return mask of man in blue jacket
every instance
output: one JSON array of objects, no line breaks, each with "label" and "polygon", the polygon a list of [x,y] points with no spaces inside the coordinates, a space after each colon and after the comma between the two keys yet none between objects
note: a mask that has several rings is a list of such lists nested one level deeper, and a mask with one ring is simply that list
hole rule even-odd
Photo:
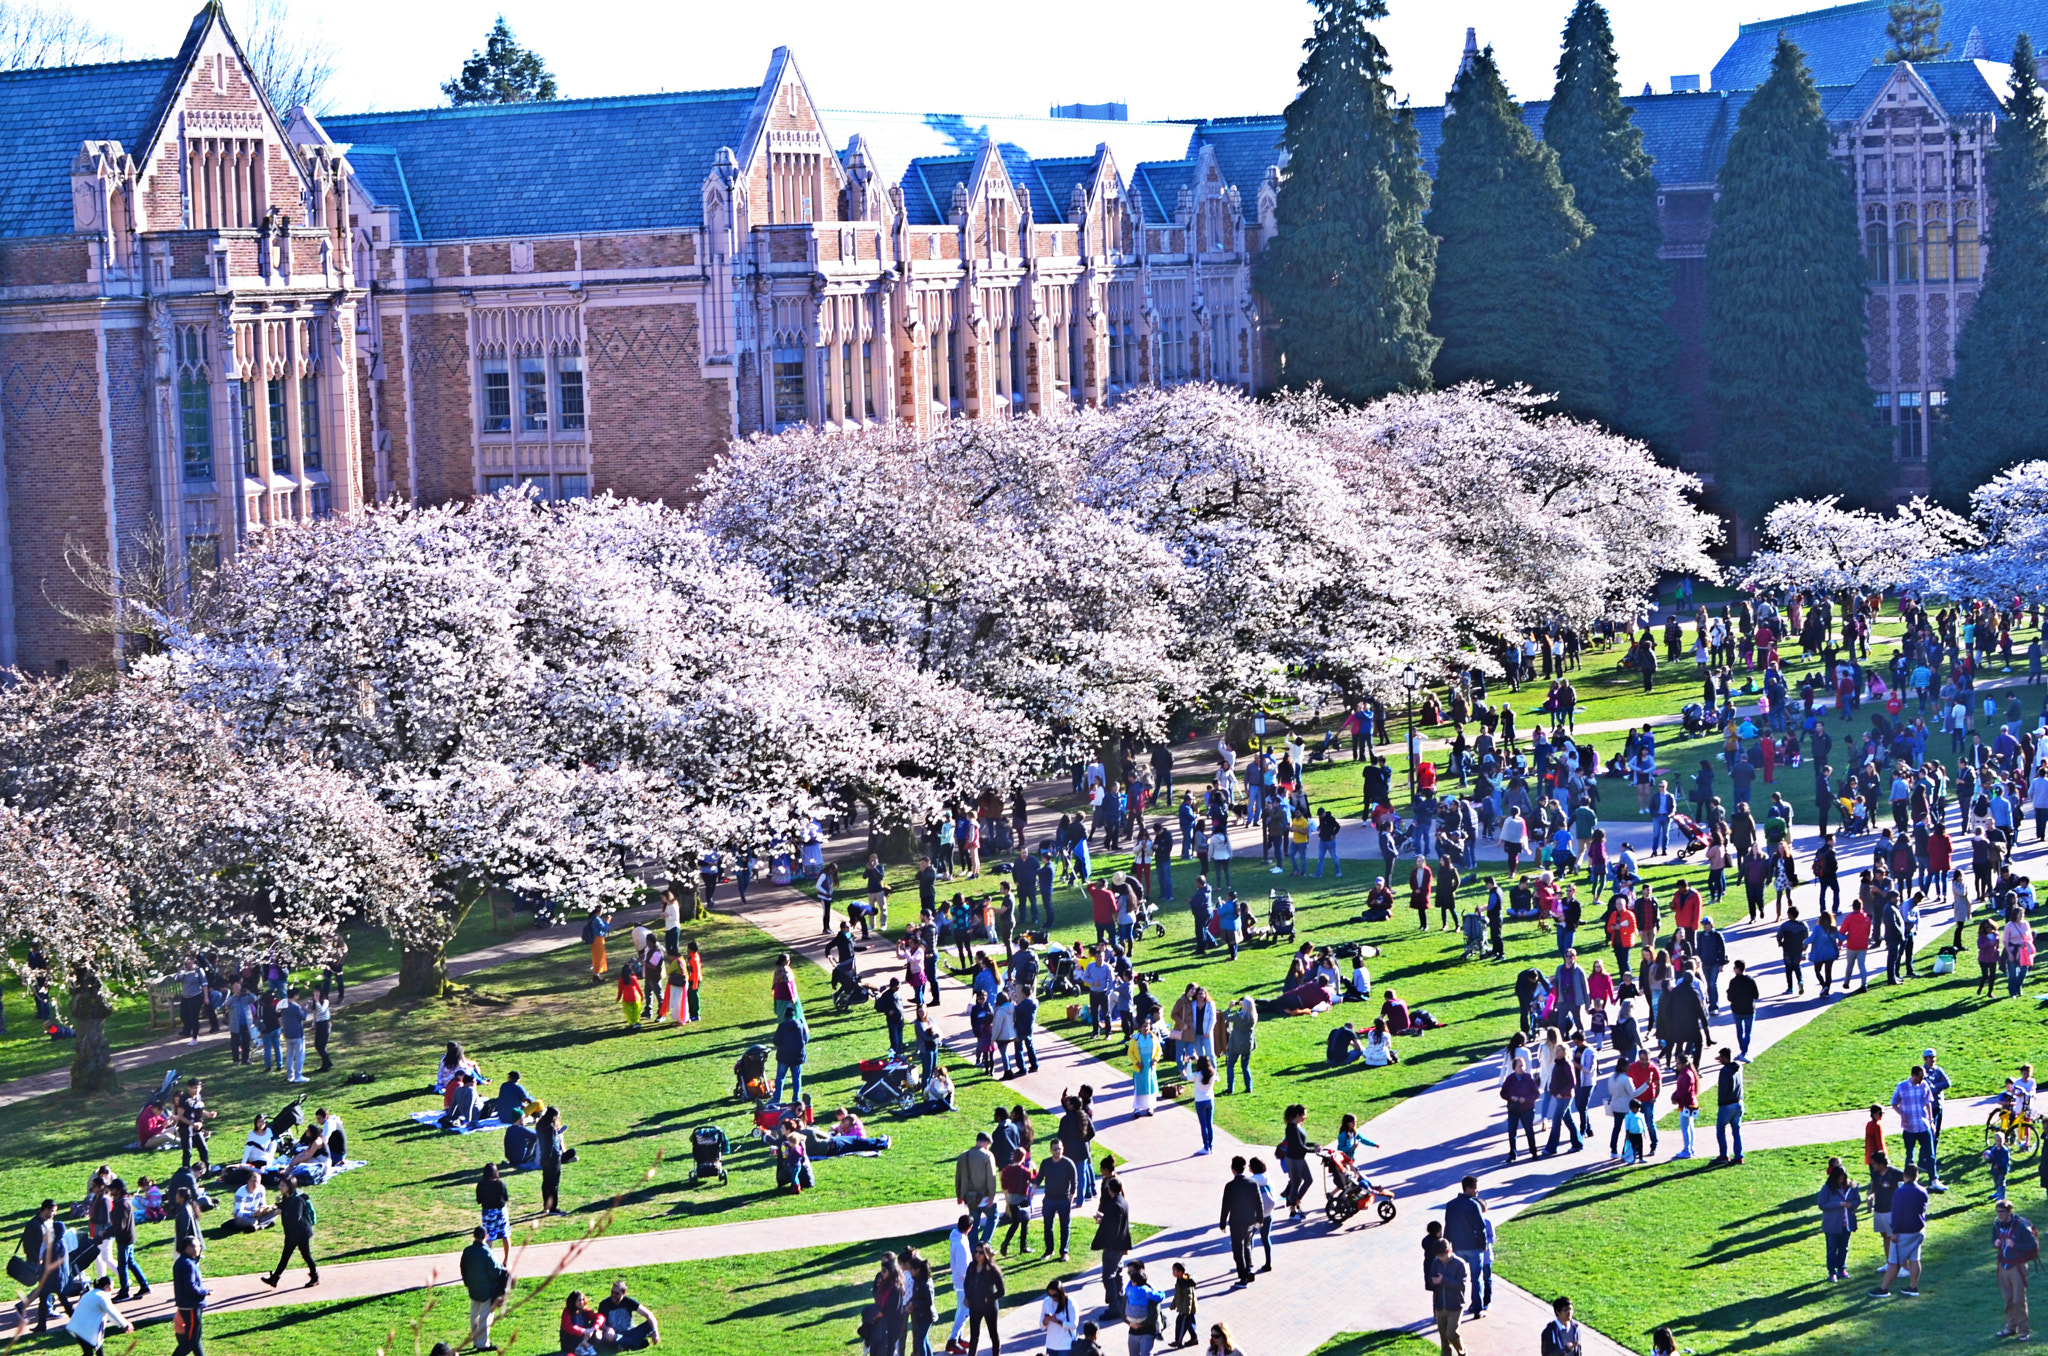
[{"label": "man in blue jacket", "polygon": [[791,1012],[778,1026],[774,1038],[777,1068],[776,1081],[772,1101],[782,1103],[782,1089],[785,1078],[789,1079],[791,1086],[791,1102],[802,1101],[802,1070],[807,1056],[808,1030]]},{"label": "man in blue jacket", "polygon": [[1478,1280],[1482,1273],[1487,1241],[1483,1207],[1478,1194],[1478,1178],[1467,1174],[1462,1180],[1461,1193],[1448,1203],[1445,1210],[1445,1236],[1455,1254],[1465,1262],[1472,1279],[1468,1318],[1483,1316],[1482,1288]]},{"label": "man in blue jacket", "polygon": [[180,1246],[180,1254],[173,1268],[173,1283],[177,1325],[180,1329],[173,1356],[204,1356],[202,1323],[205,1302],[210,1293],[201,1276],[199,1260],[200,1244],[197,1238],[188,1237]]}]

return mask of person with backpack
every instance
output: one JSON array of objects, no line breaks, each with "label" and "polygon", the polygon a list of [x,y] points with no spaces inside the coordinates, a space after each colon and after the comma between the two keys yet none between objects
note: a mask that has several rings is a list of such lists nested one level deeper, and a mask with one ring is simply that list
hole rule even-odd
[{"label": "person with backpack", "polygon": [[301,1189],[295,1175],[288,1172],[283,1177],[283,1193],[277,1208],[283,1236],[283,1249],[277,1265],[270,1274],[262,1278],[264,1284],[273,1288],[277,1287],[283,1271],[296,1250],[306,1265],[308,1273],[307,1287],[319,1285],[317,1264],[311,1250],[317,1218],[311,1197]]},{"label": "person with backpack", "polygon": [[472,1230],[472,1243],[461,1254],[460,1273],[470,1304],[470,1341],[473,1349],[481,1353],[498,1350],[491,1340],[491,1327],[502,1305],[510,1274],[492,1252],[486,1230],[480,1226]]},{"label": "person with backpack", "polygon": [[2003,1327],[1994,1335],[2000,1339],[2012,1338],[2022,1342],[2031,1341],[2027,1288],[2028,1268],[2038,1256],[2038,1237],[2030,1222],[2015,1212],[2010,1201],[2000,1199],[1997,1203],[1993,1231],[1993,1239],[1997,1262],[1997,1276],[2004,1307]]},{"label": "person with backpack", "polygon": [[1574,1319],[1572,1302],[1568,1297],[1560,1296],[1553,1303],[1553,1321],[1544,1328],[1540,1342],[1540,1356],[1582,1356],[1583,1350],[1580,1331]]}]

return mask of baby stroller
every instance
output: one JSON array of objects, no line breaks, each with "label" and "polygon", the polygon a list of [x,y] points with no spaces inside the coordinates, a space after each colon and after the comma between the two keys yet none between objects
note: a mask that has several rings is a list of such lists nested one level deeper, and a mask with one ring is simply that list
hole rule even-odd
[{"label": "baby stroller", "polygon": [[853,962],[849,960],[836,966],[832,974],[832,999],[835,1012],[844,1013],[873,998],[879,993],[878,989],[861,983]]},{"label": "baby stroller", "polygon": [[870,1114],[886,1109],[907,1113],[915,1109],[920,1099],[921,1075],[917,1066],[900,1057],[892,1057],[883,1061],[873,1070],[871,1079],[858,1093],[855,1100],[855,1109],[864,1114]]},{"label": "baby stroller", "polygon": [[1699,703],[1688,703],[1682,709],[1682,728],[1686,737],[1694,737],[1705,733],[1714,727],[1714,719],[1712,713],[1704,710]]},{"label": "baby stroller", "polygon": [[715,1125],[703,1125],[692,1132],[691,1143],[694,1165],[691,1182],[694,1186],[715,1176],[721,1186],[727,1184],[730,1176],[723,1162],[723,1155],[730,1151],[730,1143],[722,1129]]},{"label": "baby stroller", "polygon": [[767,1047],[757,1044],[748,1047],[734,1064],[735,1082],[732,1095],[737,1100],[766,1101],[771,1091],[764,1079],[768,1052]]},{"label": "baby stroller", "polygon": [[1482,959],[1485,953],[1485,921],[1482,915],[1475,910],[1466,913],[1461,920],[1461,928],[1464,945],[1463,960]]},{"label": "baby stroller", "polygon": [[1676,813],[1672,818],[1673,825],[1683,837],[1683,841],[1676,855],[1676,860],[1683,861],[1693,852],[1704,850],[1709,841],[1707,832],[1694,818]]},{"label": "baby stroller", "polygon": [[1343,1225],[1369,1203],[1376,1203],[1377,1217],[1383,1222],[1394,1220],[1397,1210],[1392,1191],[1374,1186],[1356,1167],[1348,1156],[1334,1149],[1325,1148],[1319,1152],[1324,1168],[1325,1208],[1326,1216],[1332,1226]]},{"label": "baby stroller", "polygon": [[1078,995],[1081,991],[1075,972],[1076,968],[1074,956],[1070,951],[1061,948],[1046,952],[1046,974],[1040,985],[1040,998],[1052,998]]},{"label": "baby stroller", "polygon": [[1267,925],[1270,932],[1270,939],[1282,939],[1290,941],[1295,940],[1295,906],[1290,894],[1276,890],[1270,892]]}]

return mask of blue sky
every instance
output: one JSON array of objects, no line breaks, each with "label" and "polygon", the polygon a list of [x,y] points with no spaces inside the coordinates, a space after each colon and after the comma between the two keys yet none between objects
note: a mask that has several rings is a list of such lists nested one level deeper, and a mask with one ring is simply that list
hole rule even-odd
[{"label": "blue sky", "polygon": [[[1135,119],[1278,112],[1289,98],[1312,11],[1300,0],[1179,0],[1039,0],[1035,5],[963,5],[951,0],[897,0],[885,6],[853,6],[837,0],[784,0],[746,4],[543,3],[539,0],[440,0],[432,5],[365,0],[340,8],[296,0],[296,22],[319,26],[339,49],[342,67],[333,102],[337,111],[409,108],[439,104],[438,83],[453,73],[501,10],[522,40],[546,56],[568,97],[755,84],[776,44],[792,45],[815,93],[827,107],[1040,114],[1052,102],[1123,100]],[[1544,97],[1552,83],[1558,36],[1571,0],[1391,0],[1392,14],[1378,26],[1393,55],[1397,85],[1416,102],[1438,102],[1451,81],[1467,24],[1494,45],[1517,97]],[[1627,91],[1680,74],[1706,74],[1742,22],[1813,5],[1770,6],[1755,0],[1609,0]],[[173,52],[199,0],[97,0],[87,8],[94,22],[118,32],[132,57]]]}]

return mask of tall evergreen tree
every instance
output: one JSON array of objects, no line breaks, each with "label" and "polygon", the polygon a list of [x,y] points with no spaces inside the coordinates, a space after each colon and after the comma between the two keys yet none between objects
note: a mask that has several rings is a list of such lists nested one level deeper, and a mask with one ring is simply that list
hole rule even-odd
[{"label": "tall evergreen tree", "polygon": [[1768,78],[1745,105],[1722,167],[1706,257],[1709,384],[1717,418],[1717,485],[1734,509],[1752,521],[1778,499],[1844,494],[1852,500],[1881,497],[1892,477],[1871,423],[1872,394],[1866,379],[1864,262],[1860,251],[1853,186],[1830,154],[1830,132],[1800,48],[1781,36]]},{"label": "tall evergreen tree", "polygon": [[1422,221],[1430,190],[1411,113],[1395,105],[1386,50],[1366,24],[1387,15],[1386,0],[1315,0],[1318,15],[1299,74],[1301,91],[1286,110],[1284,140],[1289,162],[1275,203],[1279,234],[1263,253],[1258,278],[1274,327],[1287,386],[1321,382],[1332,394],[1355,401],[1371,400],[1394,390],[1426,387],[1438,342],[1427,332],[1435,245]]},{"label": "tall evergreen tree", "polygon": [[2024,32],[2016,38],[2008,95],[1986,176],[1993,205],[1985,239],[1988,247],[1982,291],[1957,340],[1955,371],[1949,387],[1953,428],[1935,443],[1931,484],[1938,497],[1960,507],[1975,487],[2018,462],[2048,456],[2048,434],[2040,421],[2048,405],[2048,303],[2041,295],[2041,280],[2048,275],[2048,104],[2039,85],[2031,40]]},{"label": "tall evergreen tree", "polygon": [[440,87],[453,105],[492,104],[555,100],[558,96],[556,80],[538,54],[520,45],[501,14],[487,36],[485,49],[474,51],[457,76]]},{"label": "tall evergreen tree", "polygon": [[1943,9],[1941,0],[1895,0],[1889,7],[1886,35],[1891,45],[1883,59],[1887,64],[1901,61],[1920,62],[1938,60],[1950,50],[1950,44],[1939,39],[1939,30]]},{"label": "tall evergreen tree", "polygon": [[1643,440],[1668,457],[1675,456],[1688,416],[1675,384],[1679,339],[1666,316],[1672,302],[1671,270],[1659,254],[1663,241],[1653,160],[1621,97],[1613,39],[1605,7],[1597,0],[1578,0],[1565,30],[1555,91],[1544,118],[1544,142],[1555,151],[1577,208],[1595,232],[1579,251],[1586,293],[1594,299],[1593,323],[1610,381],[1609,422],[1619,431]]},{"label": "tall evergreen tree", "polygon": [[1536,139],[1507,91],[1489,47],[1461,69],[1447,106],[1428,227],[1439,240],[1436,277],[1429,301],[1434,330],[1444,340],[1434,367],[1439,385],[1475,379],[1527,383],[1541,392],[1555,392],[1565,410],[1599,419],[1608,413],[1607,364],[1597,342],[1577,251],[1592,233],[1559,169],[1557,154]]}]

